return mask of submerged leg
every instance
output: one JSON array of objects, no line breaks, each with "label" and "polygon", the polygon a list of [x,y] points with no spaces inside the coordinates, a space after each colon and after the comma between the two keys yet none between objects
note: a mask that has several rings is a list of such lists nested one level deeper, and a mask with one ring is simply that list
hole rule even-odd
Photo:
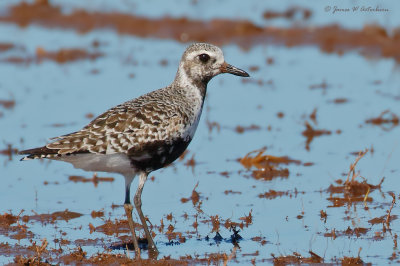
[{"label": "submerged leg", "polygon": [[141,209],[142,204],[141,200],[141,196],[144,185],[147,179],[147,173],[143,172],[141,172],[139,176],[139,184],[136,192],[134,198],[134,203],[141,221],[142,225],[143,225],[148,243],[149,257],[153,259],[156,259],[159,253],[154,242],[147,225],[146,220]]},{"label": "submerged leg", "polygon": [[125,198],[124,207],[126,214],[129,226],[132,234],[133,242],[136,258],[140,258],[140,250],[138,242],[135,231],[134,222],[133,223],[132,213],[133,207],[130,201],[130,186],[133,179],[133,177],[129,176],[125,176]]}]

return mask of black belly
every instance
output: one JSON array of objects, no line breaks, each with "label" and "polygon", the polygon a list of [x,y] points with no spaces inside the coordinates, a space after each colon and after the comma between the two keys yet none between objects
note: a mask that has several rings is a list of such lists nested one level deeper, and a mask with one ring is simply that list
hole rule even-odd
[{"label": "black belly", "polygon": [[174,161],[185,151],[191,140],[176,139],[170,143],[163,141],[157,141],[145,144],[139,147],[132,148],[128,152],[128,157],[130,158],[132,166],[137,169],[144,171],[148,173],[159,169],[165,166],[170,164]]}]

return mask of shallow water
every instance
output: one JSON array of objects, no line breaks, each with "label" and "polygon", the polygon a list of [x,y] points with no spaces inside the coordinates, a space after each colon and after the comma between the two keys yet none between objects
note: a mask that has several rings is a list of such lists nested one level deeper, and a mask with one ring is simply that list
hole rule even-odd
[{"label": "shallow water", "polygon": [[[235,254],[228,264],[273,263],[275,257],[297,253],[310,258],[310,250],[328,262],[339,262],[342,257],[360,257],[363,261],[378,264],[396,262],[398,258],[389,259],[394,253],[397,257],[398,207],[394,205],[389,229],[384,232],[382,223],[373,224],[372,219],[386,215],[392,203],[391,191],[399,197],[399,131],[398,122],[375,125],[365,122],[386,110],[399,115],[400,75],[395,59],[364,55],[353,51],[341,55],[325,53],[313,45],[291,48],[280,45],[258,44],[245,51],[234,44],[222,46],[227,62],[251,72],[249,81],[229,75],[218,76],[210,82],[204,112],[194,139],[185,158],[162,170],[153,173],[154,179],[147,182],[142,197],[144,213],[155,227],[155,240],[161,257],[182,258],[186,256],[209,258],[213,254]],[[44,145],[49,138],[78,130],[90,121],[88,114],[98,115],[110,107],[171,83],[181,55],[187,45],[173,40],[120,35],[112,30],[97,30],[82,34],[72,30],[52,29],[36,25],[29,25],[23,28],[9,23],[0,23],[0,43],[13,43],[15,48],[0,52],[0,100],[13,100],[16,104],[8,109],[0,103],[0,150],[7,149],[7,143],[18,150]],[[124,220],[123,200],[124,196],[123,178],[115,175],[99,173],[99,177],[115,177],[114,182],[71,182],[69,176],[92,178],[92,173],[87,173],[62,162],[34,161],[20,162],[21,155],[1,156],[0,212],[26,215],[55,213],[66,210],[82,214],[79,218],[46,222],[31,219],[24,223],[34,236],[15,240],[10,232],[0,227],[0,242],[28,246],[30,237],[39,243],[46,237],[50,248],[59,248],[56,240],[64,239],[70,242],[61,246],[65,253],[79,246],[91,256],[113,245],[127,243],[129,234],[126,230],[119,234],[104,234],[99,227],[109,220]],[[350,164],[356,160],[356,153],[367,148],[369,152],[357,163],[358,181],[376,185],[385,177],[380,189],[371,190],[368,196],[372,200],[349,203],[336,207],[327,199],[332,195],[326,190],[339,179],[346,180]],[[268,155],[289,157],[302,163],[277,166],[277,169],[288,169],[289,177],[275,177],[270,180],[255,179],[251,174],[256,168],[247,169],[236,160],[265,146]],[[36,61],[38,47],[48,51],[57,51],[63,48],[79,48],[103,54],[95,60],[85,59],[62,64],[51,60]],[[155,17],[166,14],[181,16],[188,8],[190,17],[201,19],[220,17],[218,13],[202,16],[194,14],[186,4],[173,12],[169,7],[159,6],[151,11],[144,4],[122,1],[115,5],[115,11],[128,4],[133,6],[130,12]],[[257,0],[245,6],[233,6],[229,14],[232,19],[241,11],[242,17],[251,20],[252,9],[265,10]],[[235,249],[230,239],[233,232],[223,226],[227,219],[244,225],[239,233],[243,239],[239,241],[240,249]],[[350,19],[356,20],[355,27],[377,21],[385,23],[381,14],[365,18],[343,17],[334,19],[348,27]],[[306,137],[302,135],[306,121],[315,129],[329,130],[331,134],[314,137],[306,150]],[[211,218],[217,215],[221,220],[219,232],[224,239],[220,242],[212,239],[216,235]],[[334,21],[320,18],[322,11],[315,7],[316,18],[307,23],[320,26]],[[167,233],[169,224],[174,226],[174,232],[181,232],[186,241],[175,238],[171,243]],[[0,249],[0,263],[12,262],[16,254]],[[393,12],[385,20],[397,26],[395,1],[387,2]],[[183,198],[191,197],[193,188],[200,194],[200,202],[182,202]],[[259,196],[271,190],[281,191],[284,195],[269,199]],[[12,56],[34,59],[25,63],[5,62]],[[108,10],[109,2],[86,8],[90,10]],[[348,229],[365,228],[366,234],[342,233]],[[237,126],[248,127],[253,124],[259,128],[238,133]],[[83,5],[77,1],[65,4],[66,9]],[[100,218],[91,217],[92,210],[105,212]],[[320,217],[321,209],[327,213],[326,221]],[[208,9],[201,3],[190,8]],[[309,117],[316,108],[316,122]],[[192,157],[196,161],[193,167],[187,165]],[[97,243],[91,244],[86,239],[98,239]],[[125,254],[124,250],[111,250],[115,253]],[[210,130],[209,125],[214,122],[218,125]],[[193,226],[197,216],[198,227]],[[329,235],[335,229],[336,237]],[[285,9],[287,2],[278,7]],[[215,259],[212,264],[224,261]],[[218,5],[228,5],[222,0]],[[90,224],[97,228],[90,231]]]}]

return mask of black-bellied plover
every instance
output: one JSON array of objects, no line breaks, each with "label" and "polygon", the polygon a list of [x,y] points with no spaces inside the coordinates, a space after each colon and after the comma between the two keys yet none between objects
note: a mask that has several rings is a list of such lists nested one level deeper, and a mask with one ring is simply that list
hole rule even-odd
[{"label": "black-bellied plover", "polygon": [[180,156],[188,146],[194,135],[201,115],[208,82],[215,76],[222,73],[228,73],[239,76],[249,77],[248,73],[225,62],[222,50],[214,45],[203,43],[196,43],[189,46],[182,56],[176,76],[172,84],[166,87],[141,96],[110,109],[96,118],[81,130],[52,139],[52,142],[42,147],[21,151],[20,154],[29,154],[23,160],[44,158],[69,162],[75,167],[88,171],[118,173],[125,177],[125,202],[124,206],[132,235],[136,255],[140,257],[140,252],[132,218],[133,207],[130,200],[130,186],[135,176],[139,174],[139,184],[134,197],[134,203],[144,229],[148,243],[149,251],[156,257],[158,252],[150,233],[141,209],[141,196],[144,185],[149,173],[170,164]]}]

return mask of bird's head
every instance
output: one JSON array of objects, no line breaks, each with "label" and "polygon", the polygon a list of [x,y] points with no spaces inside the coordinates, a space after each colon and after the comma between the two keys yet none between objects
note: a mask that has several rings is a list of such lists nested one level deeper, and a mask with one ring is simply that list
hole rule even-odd
[{"label": "bird's head", "polygon": [[224,56],[222,51],[219,47],[206,43],[196,43],[189,46],[184,53],[180,62],[177,77],[183,83],[189,82],[194,83],[201,83],[206,84],[215,76],[222,73],[228,73],[239,76],[245,77],[249,77],[248,73],[225,62]]}]

